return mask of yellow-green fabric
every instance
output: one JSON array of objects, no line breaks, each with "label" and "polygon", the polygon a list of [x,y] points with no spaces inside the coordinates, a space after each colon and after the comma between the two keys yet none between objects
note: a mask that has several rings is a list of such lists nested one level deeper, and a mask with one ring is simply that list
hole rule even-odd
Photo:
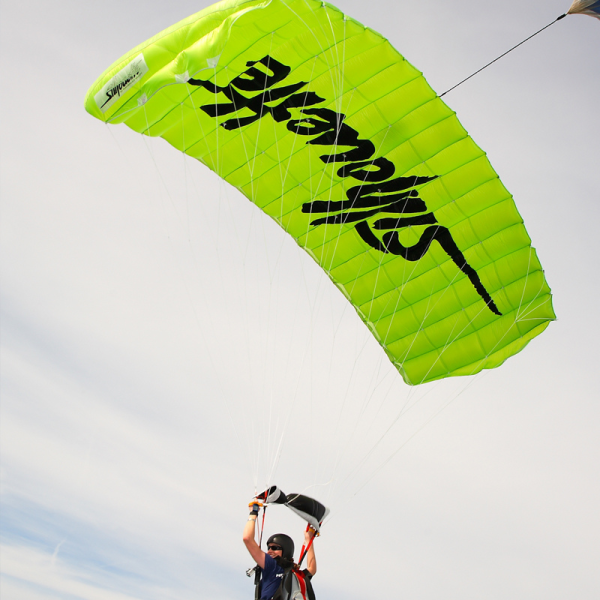
[{"label": "yellow-green fabric", "polygon": [[515,204],[482,151],[469,136],[449,107],[437,96],[420,73],[381,36],[326,3],[307,0],[225,1],[214,5],[177,24],[131,51],[105,72],[89,91],[84,105],[90,114],[108,123],[123,123],[143,135],[159,136],[219,174],[276,221],[320,264],[370,329],[408,384],[412,385],[456,375],[470,375],[497,366],[524,347],[554,319],[550,289]]}]

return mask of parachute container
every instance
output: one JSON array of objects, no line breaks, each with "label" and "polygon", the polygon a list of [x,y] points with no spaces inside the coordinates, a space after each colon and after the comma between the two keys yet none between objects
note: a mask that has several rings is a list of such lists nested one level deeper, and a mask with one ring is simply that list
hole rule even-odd
[{"label": "parachute container", "polygon": [[421,74],[385,38],[324,2],[311,0],[225,0],[187,18],[132,50],[106,71],[89,90],[85,103],[88,113],[107,123],[123,123],[142,135],[159,136],[217,173],[279,224],[320,265],[363,320],[408,384],[414,385],[451,376],[469,375],[497,366],[522,349],[555,318],[549,286],[513,199],[483,153]]}]

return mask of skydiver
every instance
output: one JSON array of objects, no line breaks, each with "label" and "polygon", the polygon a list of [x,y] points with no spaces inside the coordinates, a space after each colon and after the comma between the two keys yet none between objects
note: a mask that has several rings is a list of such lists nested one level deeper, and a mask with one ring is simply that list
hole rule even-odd
[{"label": "skydiver", "polygon": [[[267,553],[263,551],[255,540],[256,532],[256,522],[262,503],[258,500],[253,500],[250,504],[251,510],[243,532],[243,541],[250,554],[261,570],[260,600],[271,600],[279,588],[285,572],[294,566],[294,543],[291,537],[282,533],[273,534],[267,541]],[[304,572],[310,578],[316,574],[317,568],[314,546],[311,542],[315,534],[315,530],[311,527],[305,533],[305,546],[309,548],[306,555],[307,561],[307,566]]]}]

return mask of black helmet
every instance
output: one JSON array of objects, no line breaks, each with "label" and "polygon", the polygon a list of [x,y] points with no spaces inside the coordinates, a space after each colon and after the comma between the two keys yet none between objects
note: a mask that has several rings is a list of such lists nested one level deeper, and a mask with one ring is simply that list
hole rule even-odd
[{"label": "black helmet", "polygon": [[267,541],[267,547],[272,544],[281,546],[282,550],[282,557],[286,559],[293,560],[294,550],[294,543],[291,537],[282,533],[278,533],[271,536]]}]

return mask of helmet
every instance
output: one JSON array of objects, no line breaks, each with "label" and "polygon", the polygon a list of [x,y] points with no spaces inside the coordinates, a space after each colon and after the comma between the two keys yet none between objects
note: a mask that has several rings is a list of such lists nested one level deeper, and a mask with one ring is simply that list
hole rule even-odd
[{"label": "helmet", "polygon": [[278,533],[271,536],[267,541],[267,547],[271,544],[275,544],[282,547],[282,557],[286,559],[293,560],[294,550],[294,543],[291,537],[282,533]]}]

